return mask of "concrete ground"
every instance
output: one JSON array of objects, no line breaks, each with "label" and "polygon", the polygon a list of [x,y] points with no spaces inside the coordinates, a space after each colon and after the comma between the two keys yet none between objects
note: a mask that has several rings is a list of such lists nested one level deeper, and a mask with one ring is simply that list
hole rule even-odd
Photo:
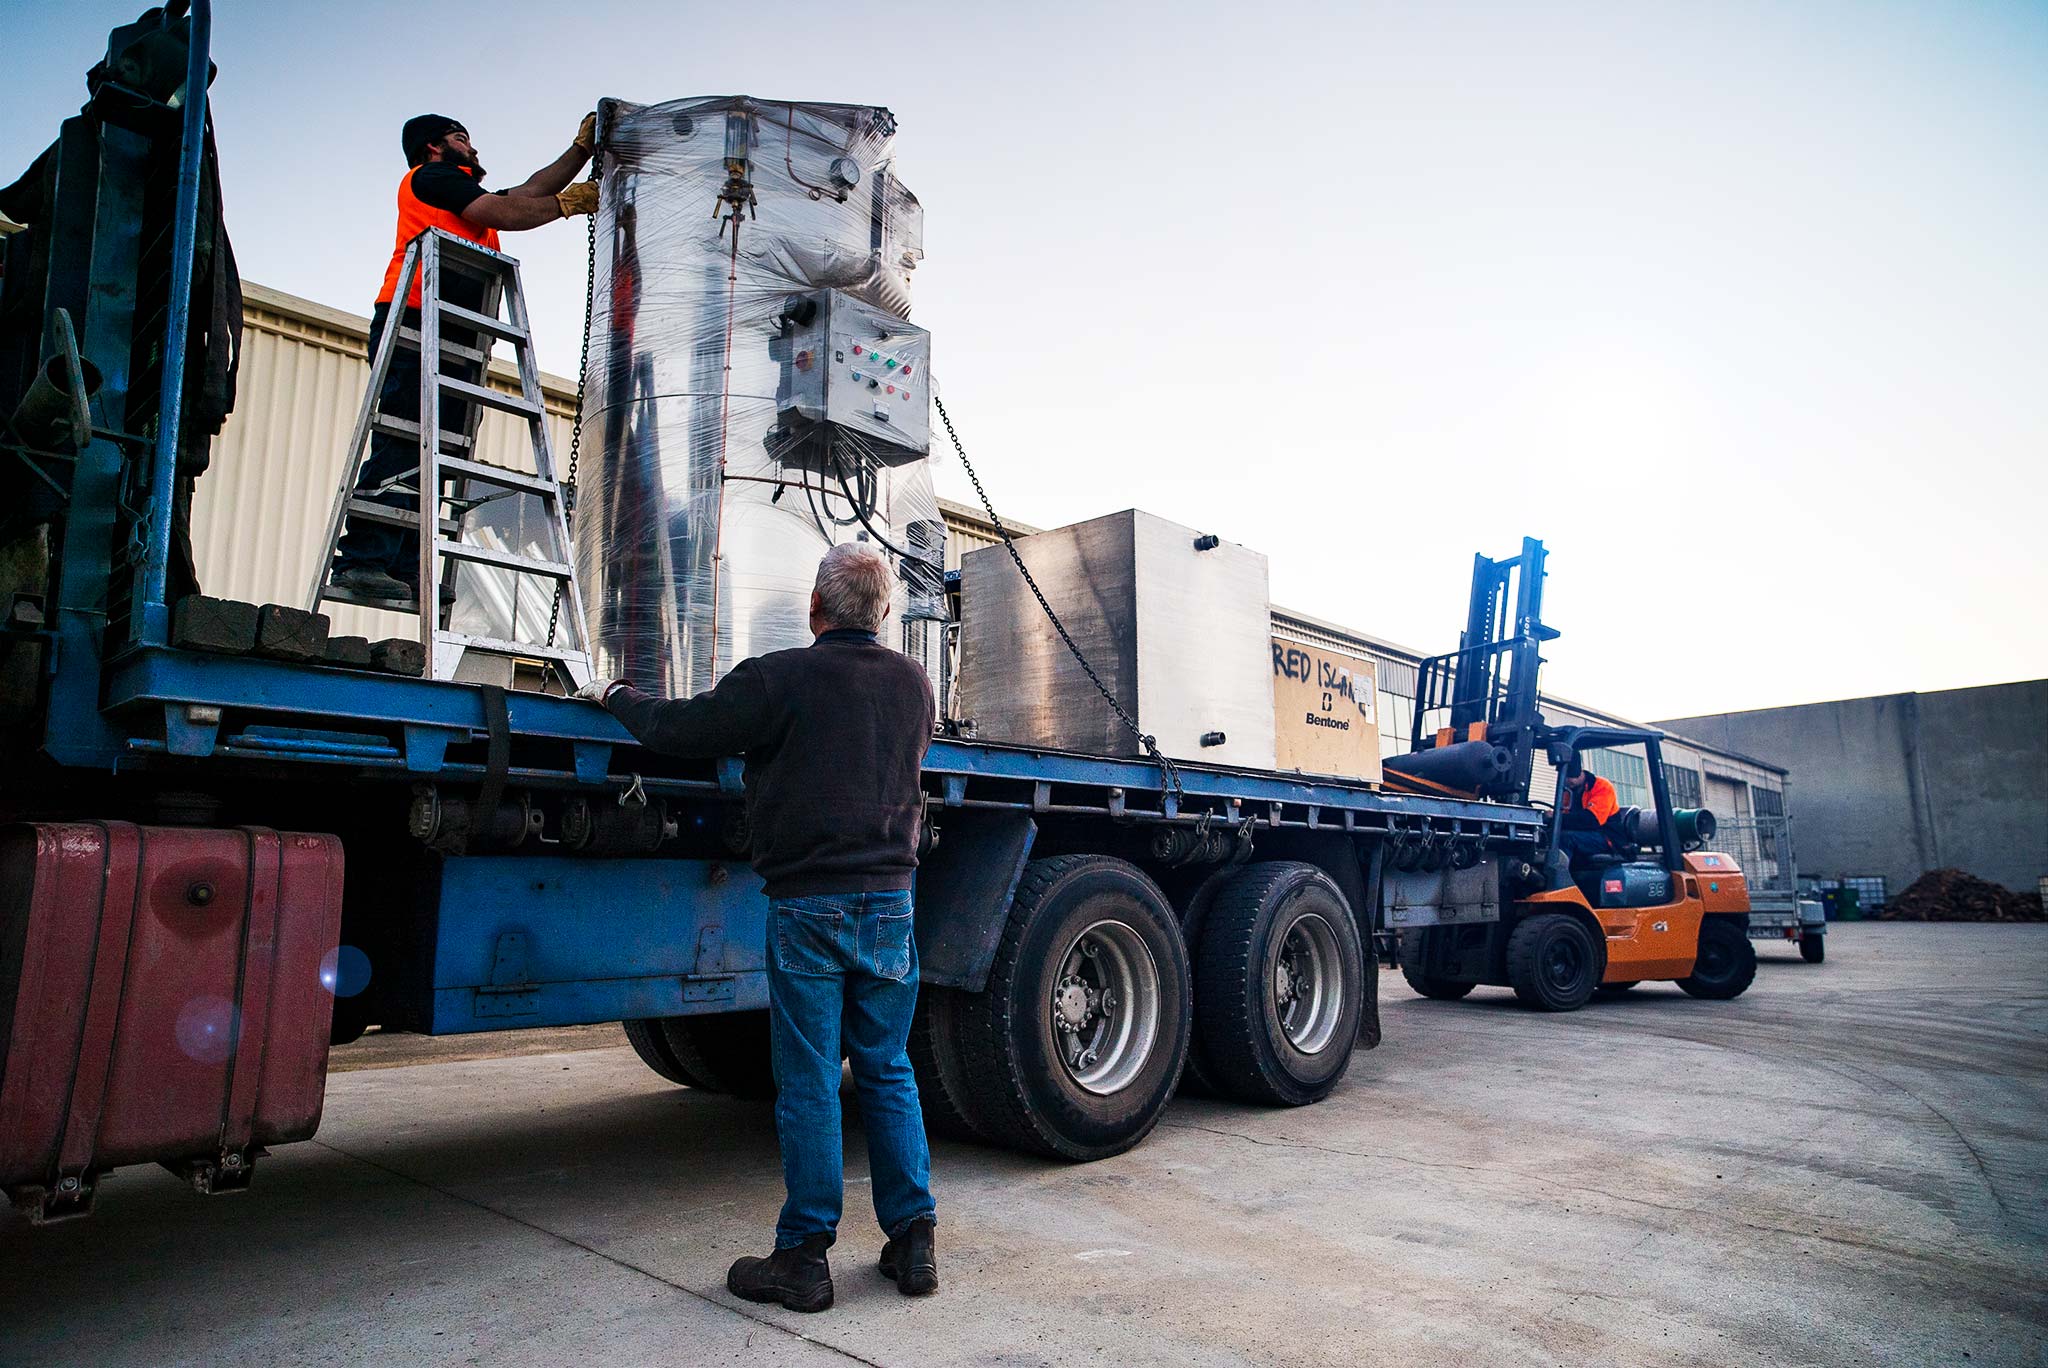
[{"label": "concrete ground", "polygon": [[727,1262],[763,1247],[780,1195],[771,1121],[762,1108],[664,1085],[603,1027],[540,1038],[550,1053],[463,1059],[479,1042],[367,1042],[338,1054],[336,1072],[320,1137],[263,1161],[249,1196],[200,1200],[159,1170],[121,1172],[89,1221],[37,1231],[10,1217],[0,1228],[0,1363],[27,1364],[777,1364],[1848,1363],[2048,1363],[2048,926],[1840,926],[1823,967],[1768,946],[1754,990],[1734,1004],[1697,1003],[1662,985],[1566,1018],[1531,1015],[1490,989],[1461,1004],[1428,1003],[1384,977],[1385,1040],[1323,1105],[1286,1112],[1183,1099],[1134,1153],[1073,1167],[951,1144],[936,1148],[944,1288],[933,1300],[904,1300],[875,1273],[858,1130],[850,1130],[849,1214],[835,1258],[839,1305],[809,1317],[735,1302],[722,1289]]}]

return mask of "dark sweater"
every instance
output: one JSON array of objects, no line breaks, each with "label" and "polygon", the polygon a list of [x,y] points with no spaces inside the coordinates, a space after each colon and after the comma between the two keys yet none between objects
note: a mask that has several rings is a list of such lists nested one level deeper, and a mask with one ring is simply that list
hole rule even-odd
[{"label": "dark sweater", "polygon": [[659,700],[627,685],[612,689],[605,705],[646,747],[663,753],[700,758],[742,755],[753,864],[772,898],[909,889],[915,867],[921,797],[920,770],[936,718],[933,692],[923,670],[908,657],[880,645],[871,633],[832,630],[809,646],[742,660],[710,691],[688,700]]}]

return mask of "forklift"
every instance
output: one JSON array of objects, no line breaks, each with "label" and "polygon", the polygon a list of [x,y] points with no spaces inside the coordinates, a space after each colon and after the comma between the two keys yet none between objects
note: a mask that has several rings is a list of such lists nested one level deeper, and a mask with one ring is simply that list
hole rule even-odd
[{"label": "forklift", "polygon": [[1624,806],[1599,825],[1604,851],[1567,853],[1567,806],[1561,791],[1551,805],[1545,841],[1536,861],[1502,868],[1498,918],[1445,925],[1396,927],[1398,964],[1411,988],[1428,998],[1461,999],[1481,984],[1510,987],[1523,1004],[1543,1011],[1574,1011],[1597,997],[1615,997],[1647,981],[1673,981],[1691,997],[1724,1001],[1742,995],[1754,978],[1757,959],[1747,934],[1749,903],[1744,875],[1733,857],[1704,849],[1716,830],[1711,811],[1672,808],[1661,756],[1662,732],[1640,728],[1545,725],[1537,692],[1542,646],[1559,634],[1540,620],[1546,552],[1539,540],[1525,537],[1519,557],[1476,557],[1467,623],[1457,652],[1425,659],[1419,667],[1410,752],[1385,761],[1385,783],[1391,791],[1529,804],[1537,754],[1561,775],[1584,764],[1588,754],[1626,750],[1645,761],[1654,808]]}]

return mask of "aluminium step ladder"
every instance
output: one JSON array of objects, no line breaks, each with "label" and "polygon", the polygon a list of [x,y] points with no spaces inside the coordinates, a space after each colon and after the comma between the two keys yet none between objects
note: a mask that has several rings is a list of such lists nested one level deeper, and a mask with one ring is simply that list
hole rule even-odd
[{"label": "aluminium step ladder", "polygon": [[[569,692],[589,682],[592,670],[562,488],[557,479],[526,307],[516,259],[440,229],[427,230],[409,244],[393,294],[393,309],[375,355],[309,598],[309,607],[341,603],[419,615],[426,678],[455,680],[470,655],[544,663]],[[337,543],[350,517],[407,528],[419,532],[418,600],[407,602],[361,595],[329,583]],[[444,593],[443,562],[450,562],[447,581],[465,564],[507,572],[511,634],[484,637],[453,630],[452,592]],[[465,537],[465,519],[478,509],[520,494],[538,499],[543,531],[539,556]],[[374,432],[416,442],[418,465],[369,492],[428,495],[411,510],[367,498],[356,488]],[[527,422],[535,470],[528,472],[477,459],[477,427],[486,407]],[[401,346],[421,355],[420,423],[382,414],[378,402],[394,356]],[[545,627],[537,622],[533,640],[521,639],[519,578],[550,581]],[[520,392],[513,395],[488,386],[490,353],[496,341],[508,342],[516,359]],[[482,308],[468,309],[444,299],[443,282],[452,275],[481,286]],[[443,398],[462,402],[465,420],[459,432],[440,426]],[[418,326],[407,326],[403,304],[416,278],[421,285]],[[445,335],[451,328],[475,338],[476,346],[461,345]],[[474,381],[450,372],[451,364],[476,376]]]}]

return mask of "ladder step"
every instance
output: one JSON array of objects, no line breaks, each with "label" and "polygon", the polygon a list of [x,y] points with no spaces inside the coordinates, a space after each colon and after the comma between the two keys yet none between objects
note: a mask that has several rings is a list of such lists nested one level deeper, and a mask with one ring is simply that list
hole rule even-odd
[{"label": "ladder step", "polygon": [[[353,497],[346,506],[349,517],[417,530],[420,519],[418,512]],[[459,533],[459,526],[454,519],[441,519],[439,525],[442,535],[451,537]]]},{"label": "ladder step", "polygon": [[[419,425],[415,422],[378,413],[373,415],[372,426],[377,430],[418,443],[420,434]],[[440,446],[445,450],[465,450],[473,446],[473,439],[463,434],[440,430]]]},{"label": "ladder step", "polygon": [[573,567],[565,562],[541,560],[495,550],[477,545],[437,538],[434,550],[452,559],[468,561],[566,581],[573,576]]},{"label": "ladder step", "polygon": [[[490,354],[485,350],[462,346],[444,338],[441,342],[441,350],[445,355],[479,364],[487,362]],[[400,341],[411,344],[414,351],[419,350],[420,338],[418,331],[412,328],[401,328],[399,333]]]},{"label": "ladder step", "polygon": [[437,633],[437,640],[443,643],[494,654],[519,656],[532,659],[587,664],[589,654],[580,648],[540,643],[520,642],[442,631]]},{"label": "ladder step", "polygon": [[488,333],[521,346],[527,345],[527,334],[512,323],[441,300],[438,306],[443,316],[482,332]]},{"label": "ladder step", "polygon": [[443,230],[431,230],[437,233],[440,249],[445,256],[459,260],[466,257],[470,259],[462,264],[477,270],[487,270],[494,274],[506,274],[514,263],[512,258],[472,240],[458,237]]},{"label": "ladder step", "polygon": [[513,470],[490,463],[446,456],[441,460],[439,468],[444,476],[464,477],[509,489],[527,492],[546,498],[559,497],[559,487],[553,482],[530,473]]},{"label": "ladder step", "polygon": [[416,614],[416,606],[412,599],[397,600],[371,597],[334,586],[330,583],[323,586],[320,595],[320,602],[358,606],[409,615]]},{"label": "ladder step", "polygon": [[507,393],[444,375],[439,378],[440,389],[451,395],[519,416],[534,419],[542,417],[544,412],[542,406],[517,395]]}]

